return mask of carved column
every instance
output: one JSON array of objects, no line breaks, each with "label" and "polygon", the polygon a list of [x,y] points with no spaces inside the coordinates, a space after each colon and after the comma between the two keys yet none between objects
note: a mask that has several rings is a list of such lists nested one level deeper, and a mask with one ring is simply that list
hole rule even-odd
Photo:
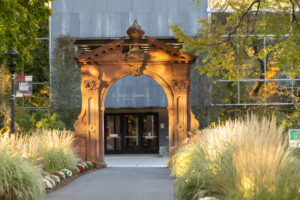
[{"label": "carved column", "polygon": [[104,160],[105,148],[104,142],[105,144],[104,137],[104,117],[105,107],[102,106],[100,109],[99,118],[100,125],[99,136],[99,140],[98,140],[100,144],[98,149],[99,155],[99,167],[104,168],[102,167],[107,167],[107,166]]},{"label": "carved column", "polygon": [[74,125],[75,131],[77,135],[85,135],[86,141],[86,158],[87,160],[95,162],[99,168],[106,166],[104,162],[104,151],[100,151],[102,145],[101,140],[103,132],[101,128],[103,128],[101,121],[104,119],[98,116],[102,116],[102,112],[99,109],[100,105],[100,95],[101,81],[96,78],[98,77],[88,76],[82,76],[81,93],[82,91],[82,111]]},{"label": "carved column", "polygon": [[189,105],[188,98],[189,80],[181,79],[174,79],[176,80],[172,80],[171,86],[174,93],[174,100],[175,104],[174,113],[174,143],[175,148],[179,146],[186,141],[187,135],[187,131],[189,131],[190,124],[188,113],[188,107]]},{"label": "carved column", "polygon": [[169,126],[169,157],[171,158],[172,154],[173,155],[175,148],[175,142],[174,144],[175,137],[174,139],[175,133],[174,127],[175,121],[175,110],[174,106],[169,106],[168,109]]},{"label": "carved column", "polygon": [[86,118],[87,124],[87,128],[86,132],[87,136],[87,160],[94,161],[94,162],[98,161],[98,157],[97,146],[99,146],[99,134],[98,136],[99,130],[99,121],[98,117],[99,111],[98,112],[99,104],[99,93],[100,81],[95,79],[85,79],[85,76],[82,81],[83,87],[83,92],[82,90],[84,104],[85,103],[87,105],[86,110],[87,108],[87,120]]}]

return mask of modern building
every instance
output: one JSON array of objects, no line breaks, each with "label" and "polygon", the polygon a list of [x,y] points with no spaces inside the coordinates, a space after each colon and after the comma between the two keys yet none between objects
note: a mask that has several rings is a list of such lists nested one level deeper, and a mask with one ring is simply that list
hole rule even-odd
[{"label": "modern building", "polygon": [[[53,12],[51,17],[50,30],[50,49],[53,50],[54,39],[63,34],[69,34],[76,39],[76,45],[86,53],[121,38],[127,35],[126,32],[129,27],[136,19],[145,31],[145,35],[149,36],[165,43],[177,49],[181,48],[181,44],[174,39],[172,31],[168,27],[170,23],[177,22],[183,24],[183,28],[188,31],[188,35],[196,35],[198,30],[197,21],[197,16],[207,17],[207,2],[203,1],[199,7],[195,6],[195,2],[191,0],[91,0],[60,0],[52,2],[52,7]],[[148,76],[143,75],[141,76],[126,76],[114,83],[107,93],[105,101],[105,117],[104,121],[105,141],[105,153],[153,153],[168,154],[169,138],[168,100],[164,90],[157,82]],[[144,44],[142,48],[146,53],[150,48],[143,38]],[[124,43],[129,45],[129,41],[127,38]]]},{"label": "modern building", "polygon": [[[199,27],[197,26],[198,16],[208,18],[213,15],[218,15],[219,9],[215,7],[220,0],[202,0],[199,6],[192,0],[87,0],[83,1],[77,0],[57,0],[52,3],[52,12],[50,27],[50,49],[53,50],[54,39],[62,34],[69,34],[76,39],[76,46],[85,52],[90,52],[126,36],[127,29],[136,19],[143,28],[146,35],[179,50],[182,46],[174,37],[168,25],[175,22],[182,24],[188,35],[195,36]],[[105,153],[167,153],[170,142],[170,124],[167,95],[161,85],[149,76],[142,75],[140,76],[126,76],[115,82],[107,92],[104,106],[105,110],[104,128],[105,134]],[[191,86],[191,105],[197,105],[200,101],[201,118],[209,118],[209,108],[242,107],[263,105],[292,106],[293,101],[284,102],[268,98],[269,83],[274,83],[278,86],[286,85],[293,95],[299,89],[300,79],[288,79],[284,77],[269,79],[266,71],[263,78],[239,80],[231,87],[232,80],[216,80],[213,85],[206,77],[200,77],[196,70],[192,69],[190,78]],[[264,102],[254,102],[248,98],[248,91],[244,88],[252,88],[254,83],[264,82]],[[228,93],[223,88],[233,90],[234,96],[229,104],[219,97],[223,95],[227,97]],[[145,53],[150,51],[150,45],[144,37],[141,42],[141,47]],[[131,42],[127,37],[122,44],[130,48]],[[219,98],[212,98],[212,93],[217,93]],[[229,15],[234,10],[226,10]],[[263,40],[269,39],[264,35]],[[205,124],[204,120],[200,123]]]}]

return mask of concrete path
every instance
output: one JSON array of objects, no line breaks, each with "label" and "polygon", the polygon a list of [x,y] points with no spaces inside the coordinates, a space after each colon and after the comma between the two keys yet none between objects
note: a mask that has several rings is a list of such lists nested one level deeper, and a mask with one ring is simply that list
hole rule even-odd
[{"label": "concrete path", "polygon": [[168,168],[135,168],[111,168],[101,169],[79,177],[71,183],[47,195],[44,200],[173,200],[173,183],[174,179],[169,176],[170,172]]},{"label": "concrete path", "polygon": [[169,159],[168,155],[163,157],[156,154],[109,154],[105,156],[105,161],[107,165],[107,167],[166,167]]}]

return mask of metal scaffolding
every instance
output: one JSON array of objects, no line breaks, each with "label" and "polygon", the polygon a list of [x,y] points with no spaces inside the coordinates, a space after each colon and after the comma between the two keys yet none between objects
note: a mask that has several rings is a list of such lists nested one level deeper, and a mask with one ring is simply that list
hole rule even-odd
[{"label": "metal scaffolding", "polygon": [[[295,101],[287,102],[273,102],[268,99],[268,82],[276,82],[276,85],[288,84],[289,85],[288,89],[290,93],[294,97],[296,92],[298,96],[300,92],[300,78],[276,78],[268,79],[267,77],[268,73],[267,68],[267,60],[265,54],[264,59],[264,79],[249,79],[243,78],[239,80],[217,80],[213,81],[217,84],[220,83],[233,83],[237,86],[236,90],[237,94],[237,101],[233,103],[211,103],[211,107],[219,107],[242,106],[259,106],[263,105],[270,106],[289,106],[297,104],[299,105],[300,103]],[[255,83],[262,82],[264,83],[264,102],[241,102],[241,83]],[[226,13],[231,13],[235,11],[231,9],[222,10],[213,7],[213,0],[208,0],[208,5],[207,9],[208,15],[208,20],[211,24],[211,15],[215,13],[225,12]],[[254,36],[262,38],[263,42],[263,47],[266,48],[267,46],[266,41],[276,35],[268,34],[264,35],[263,34]],[[268,12],[272,12],[274,13],[280,11],[275,9],[261,9],[260,11],[264,13]],[[229,37],[252,37],[255,35],[231,35]],[[289,37],[289,34],[285,34],[284,37]],[[229,36],[229,35],[222,35],[225,38]],[[292,19],[292,15],[290,15],[291,21]],[[258,10],[253,10],[254,13]],[[296,11],[300,11],[298,8]],[[219,1],[221,0],[216,0]]]}]

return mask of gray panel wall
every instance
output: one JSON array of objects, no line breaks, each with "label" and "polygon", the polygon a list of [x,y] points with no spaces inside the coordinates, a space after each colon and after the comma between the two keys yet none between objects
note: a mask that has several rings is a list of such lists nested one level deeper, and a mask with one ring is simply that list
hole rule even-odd
[{"label": "gray panel wall", "polygon": [[112,86],[109,90],[106,96],[105,103],[105,108],[118,108],[151,107],[167,107],[168,103],[166,95],[163,89],[156,81],[149,77],[143,75],[138,77],[128,76],[124,77],[116,82]]},{"label": "gray panel wall", "polygon": [[197,24],[197,16],[207,17],[207,0],[203,0],[200,6],[197,8],[192,0],[57,0],[52,3],[52,8],[53,12],[51,25],[52,29],[51,33],[53,38],[54,38],[61,34],[69,33],[72,37],[81,38],[96,37],[100,38],[107,37],[121,37],[126,35],[127,28],[132,24],[136,18],[146,32],[146,35],[154,37],[173,36],[172,32],[168,27],[169,24],[175,21],[183,24],[183,27],[189,35],[196,35],[198,27]]}]

